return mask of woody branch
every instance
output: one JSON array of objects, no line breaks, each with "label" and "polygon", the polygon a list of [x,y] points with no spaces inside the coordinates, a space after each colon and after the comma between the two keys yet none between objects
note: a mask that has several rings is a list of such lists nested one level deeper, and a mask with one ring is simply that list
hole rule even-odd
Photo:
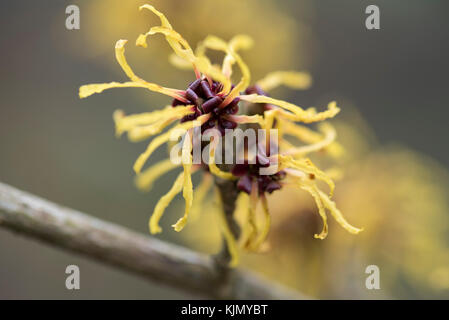
[{"label": "woody branch", "polygon": [[61,206],[33,195],[14,188],[0,182],[0,226],[40,240],[52,245],[81,254],[93,259],[142,276],[142,277],[209,298],[232,299],[301,299],[305,296],[277,284],[270,282],[250,272],[242,270],[228,270],[224,272],[223,267],[218,265],[214,258],[134,232],[125,228],[90,216],[75,210]]}]

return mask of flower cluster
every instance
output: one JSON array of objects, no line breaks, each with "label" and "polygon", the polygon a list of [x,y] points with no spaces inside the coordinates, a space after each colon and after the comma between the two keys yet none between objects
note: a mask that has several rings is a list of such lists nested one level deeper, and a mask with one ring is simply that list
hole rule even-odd
[{"label": "flower cluster", "polygon": [[[156,179],[165,173],[181,165],[184,169],[178,176],[169,192],[158,201],[149,223],[150,232],[154,234],[162,231],[159,222],[165,209],[181,190],[185,201],[185,213],[173,226],[176,231],[183,230],[193,205],[204,197],[211,184],[210,173],[220,178],[237,181],[236,186],[241,192],[242,199],[249,195],[248,201],[237,200],[237,209],[245,208],[250,211],[248,225],[251,229],[249,237],[245,242],[248,249],[258,250],[269,231],[270,219],[265,193],[270,193],[285,186],[294,186],[309,192],[314,198],[323,221],[323,231],[315,237],[323,239],[327,236],[327,209],[348,232],[357,233],[362,230],[348,224],[331,199],[334,183],[328,175],[316,167],[306,156],[313,151],[326,150],[333,156],[342,151],[335,142],[336,133],[330,125],[322,122],[319,133],[295,122],[307,123],[320,122],[334,116],[340,111],[335,102],[329,104],[327,110],[319,112],[314,108],[304,109],[291,103],[269,97],[268,92],[281,84],[294,88],[305,89],[310,85],[310,77],[307,73],[285,71],[271,73],[250,87],[251,79],[250,70],[239,54],[240,50],[248,50],[252,45],[252,39],[245,35],[237,35],[228,42],[214,36],[208,36],[193,50],[185,39],[175,31],[166,17],[151,5],[143,5],[139,9],[147,9],[159,17],[162,25],[153,27],[146,33],[139,36],[136,41],[136,46],[147,47],[147,37],[158,34],[162,34],[175,53],[169,59],[176,67],[192,69],[196,79],[184,90],[168,88],[144,80],[135,74],[125,58],[125,46],[128,40],[119,40],[115,47],[116,59],[130,81],[83,85],[78,94],[83,98],[110,88],[131,87],[140,87],[172,97],[173,101],[162,110],[128,116],[120,109],[113,114],[118,136],[126,132],[131,141],[138,141],[156,136],[135,162],[134,169],[137,175],[137,183],[140,188],[148,190]],[[223,171],[216,165],[215,152],[218,142],[216,137],[209,142],[209,160],[203,181],[196,192],[194,201],[192,174],[205,166],[193,164],[192,155],[194,141],[192,137],[194,128],[201,128],[201,132],[216,128],[221,135],[225,135],[227,129],[235,129],[238,125],[255,125],[266,130],[275,129],[279,131],[279,153],[263,152],[257,155],[255,163],[236,164],[231,171]],[[182,164],[174,163],[167,158],[142,172],[143,167],[153,152],[162,145],[169,142],[173,132],[180,129],[185,130],[182,146]],[[237,264],[237,252],[236,245],[228,226],[224,225],[224,232],[232,257],[231,265]],[[258,231],[254,219],[258,200],[262,201],[266,219],[265,227]],[[221,66],[212,63],[206,54],[208,49],[225,53]],[[306,144],[297,148],[282,137],[288,135],[298,138]],[[241,77],[235,85],[231,81],[234,65],[238,66]],[[239,113],[239,105],[248,110],[257,105],[261,112],[244,114]],[[317,187],[317,180],[329,184],[330,194],[326,194]],[[266,175],[261,175],[259,168],[271,168],[274,164],[276,171]],[[270,149],[266,144],[262,149]]]}]

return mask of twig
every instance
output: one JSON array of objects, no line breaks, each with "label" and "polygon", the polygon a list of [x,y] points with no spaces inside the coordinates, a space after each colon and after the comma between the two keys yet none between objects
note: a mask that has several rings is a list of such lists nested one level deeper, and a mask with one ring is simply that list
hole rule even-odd
[{"label": "twig", "polygon": [[169,285],[210,298],[241,299],[301,299],[305,297],[300,294],[276,284],[267,281],[247,271],[233,270],[224,274],[211,257],[191,251],[175,245],[169,244],[151,237],[142,235],[117,225],[97,219],[72,209],[64,207],[14,188],[5,184],[0,183],[0,226],[31,236],[56,246],[76,252],[97,260],[141,275],[149,279]]}]

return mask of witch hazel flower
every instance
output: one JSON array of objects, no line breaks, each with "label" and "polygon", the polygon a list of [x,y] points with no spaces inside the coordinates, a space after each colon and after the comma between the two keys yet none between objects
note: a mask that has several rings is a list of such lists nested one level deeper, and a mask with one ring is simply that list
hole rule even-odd
[{"label": "witch hazel flower", "polygon": [[[293,187],[308,192],[313,198],[317,206],[319,214],[323,222],[323,227],[321,233],[315,234],[315,238],[325,239],[328,233],[327,210],[344,229],[353,234],[357,234],[363,230],[355,227],[348,223],[331,198],[334,191],[335,185],[330,176],[316,167],[309,158],[296,158],[292,155],[299,150],[294,148],[275,154],[262,155],[258,154],[252,164],[247,161],[242,164],[236,164],[232,170],[233,175],[239,177],[237,187],[241,192],[237,201],[236,212],[247,211],[247,220],[242,227],[246,230],[245,235],[242,239],[243,246],[250,251],[260,251],[270,229],[271,219],[266,195],[286,187]],[[261,201],[265,220],[261,229],[257,228],[256,217],[256,208]],[[323,182],[329,186],[329,195],[318,188],[318,182]],[[318,142],[307,147],[316,146],[321,148],[331,144],[333,140],[329,139],[327,143]]]},{"label": "witch hazel flower", "polygon": [[[182,171],[177,177],[171,188],[157,203],[149,221],[149,229],[152,234],[161,232],[160,221],[166,208],[180,191],[185,201],[184,215],[172,226],[177,232],[183,229],[194,206],[205,197],[212,184],[211,176],[232,181],[242,194],[251,196],[247,206],[251,212],[247,225],[253,228],[246,247],[257,250],[266,238],[270,224],[266,194],[280,189],[286,185],[292,184],[309,192],[314,198],[324,222],[323,232],[318,237],[323,239],[328,232],[324,210],[328,209],[341,225],[354,234],[361,230],[348,225],[330,198],[316,187],[315,180],[325,181],[333,188],[333,181],[303,156],[311,152],[326,149],[331,154],[342,151],[333,144],[335,135],[329,125],[323,124],[321,133],[314,132],[295,122],[309,123],[322,121],[335,116],[340,111],[335,102],[329,104],[327,110],[319,112],[314,108],[305,109],[285,101],[269,97],[267,93],[281,84],[294,88],[305,89],[311,84],[310,75],[301,72],[281,71],[271,73],[251,86],[251,73],[238,51],[250,49],[253,43],[252,39],[245,35],[236,35],[228,42],[210,34],[193,50],[187,41],[174,29],[165,15],[147,3],[138,9],[150,11],[160,19],[161,25],[152,27],[149,31],[138,36],[135,44],[146,49],[149,36],[162,35],[173,50],[170,60],[175,67],[193,70],[194,78],[184,89],[174,89],[144,80],[135,73],[126,60],[125,47],[128,41],[123,39],[115,44],[115,58],[129,80],[124,82],[114,82],[82,85],[78,94],[82,98],[114,88],[138,87],[170,97],[171,101],[165,108],[139,114],[127,115],[121,110],[117,110],[113,115],[117,136],[127,133],[129,140],[134,142],[144,140],[154,136],[146,149],[137,159],[133,167],[137,175],[136,182],[140,189],[149,190],[158,178],[175,168],[182,167]],[[275,129],[281,132],[278,146],[286,151],[258,156],[254,164],[235,165],[232,171],[223,171],[216,163],[216,150],[222,136],[242,125],[253,125],[263,129]],[[173,134],[183,130],[182,149],[182,161],[178,163],[165,159],[143,170],[150,156],[162,145],[172,142]],[[219,134],[212,137],[208,144],[208,163],[193,163],[192,153],[197,143],[194,138],[194,131],[206,132],[211,129],[217,130]],[[223,233],[232,257],[230,264],[234,266],[238,260],[236,240],[223,219]],[[254,221],[255,206],[261,199],[267,222],[263,230],[259,232]],[[206,54],[209,49],[225,54],[221,65],[213,64]],[[291,134],[309,145],[296,148],[281,137]],[[241,114],[241,105],[250,106],[258,105],[262,107],[262,113]],[[203,179],[194,195],[192,174],[203,171]],[[277,165],[279,170],[267,175],[260,175],[259,170]],[[239,68],[240,78],[238,82],[232,82],[233,69],[235,65]],[[237,201],[237,207],[245,201]]]},{"label": "witch hazel flower", "polygon": [[[239,92],[245,89],[249,82],[249,69],[237,53],[239,49],[248,48],[251,44],[251,38],[244,36],[236,36],[229,44],[224,41],[214,37],[208,37],[204,43],[203,52],[207,48],[215,48],[226,53],[222,69],[212,64],[205,54],[195,54],[186,40],[174,30],[166,17],[151,5],[142,5],[139,10],[149,10],[160,18],[161,26],[152,27],[148,32],[139,36],[136,41],[136,46],[147,47],[147,37],[161,33],[173,50],[179,60],[189,63],[194,71],[196,79],[184,90],[173,89],[149,82],[137,76],[128,63],[125,57],[125,46],[128,40],[118,40],[115,46],[116,60],[130,80],[126,82],[115,82],[84,85],[80,87],[79,96],[84,98],[111,88],[138,87],[169,96],[173,98],[172,103],[161,110],[133,115],[125,115],[123,111],[119,110],[114,113],[117,137],[128,132],[128,138],[132,141],[140,141],[156,135],[145,151],[139,156],[134,165],[134,171],[139,175],[138,184],[141,188],[148,190],[156,178],[178,166],[168,161],[163,161],[150,168],[146,172],[142,172],[142,168],[153,152],[162,145],[169,142],[174,131],[182,129],[186,131],[183,147],[183,172],[179,175],[170,191],[162,197],[156,206],[149,223],[150,232],[154,234],[162,231],[159,225],[159,221],[165,209],[177,193],[182,191],[186,203],[184,216],[174,226],[175,230],[180,231],[186,223],[193,201],[193,187],[191,177],[200,167],[192,164],[192,143],[193,129],[199,127],[203,130],[217,128],[223,135],[225,129],[231,129],[236,127],[238,123],[255,121],[251,118],[236,116],[232,120],[225,118],[238,112]],[[231,173],[222,172],[214,163],[215,151],[212,147],[210,153],[211,172],[223,178],[231,178]],[[236,62],[241,69],[242,78],[237,85],[232,85],[231,81],[232,67]],[[163,134],[164,129],[174,124],[176,124]],[[214,141],[210,146],[215,147],[219,141]]]}]

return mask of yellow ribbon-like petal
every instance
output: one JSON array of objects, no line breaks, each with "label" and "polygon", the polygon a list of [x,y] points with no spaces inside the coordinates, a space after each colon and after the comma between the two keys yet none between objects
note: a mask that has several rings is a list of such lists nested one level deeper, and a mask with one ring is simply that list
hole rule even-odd
[{"label": "yellow ribbon-like petal", "polygon": [[182,91],[180,90],[166,88],[154,83],[150,83],[146,81],[135,75],[131,68],[127,62],[125,56],[125,45],[127,42],[127,40],[118,40],[115,47],[116,58],[118,62],[128,77],[134,82],[141,83],[145,85],[147,89],[157,92],[161,93],[177,98],[181,98],[181,101],[188,101],[181,95]]},{"label": "yellow ribbon-like petal", "polygon": [[231,53],[228,52],[223,60],[222,69],[223,74],[228,78],[230,78],[232,74],[232,67],[236,60],[232,52],[236,52],[239,50],[247,50],[252,47],[254,42],[252,38],[247,35],[235,35],[230,41],[228,46],[229,46]]},{"label": "yellow ribbon-like petal", "polygon": [[150,218],[149,223],[150,234],[156,234],[162,232],[162,228],[159,226],[159,222],[166,208],[177,194],[183,189],[184,171],[178,175],[178,176],[169,192],[162,197],[158,202]]},{"label": "yellow ribbon-like petal", "polygon": [[139,10],[145,9],[149,10],[159,17],[159,18],[161,21],[162,26],[166,27],[167,28],[172,29],[172,27],[169,21],[165,16],[165,15],[156,9],[151,5],[147,4],[145,4],[141,6],[140,5]]},{"label": "yellow ribbon-like petal", "polygon": [[204,173],[201,181],[199,185],[195,188],[193,201],[190,218],[192,220],[196,220],[199,216],[201,208],[209,191],[210,190],[213,183],[213,176],[207,173]]},{"label": "yellow ribbon-like petal", "polygon": [[[336,135],[336,131],[333,126],[328,123],[322,123],[319,125],[319,129],[322,133],[322,135],[314,132],[309,129],[304,127],[305,129],[310,131],[314,134],[313,136],[315,139],[315,135],[320,138],[315,140],[310,144],[305,146],[297,147],[292,148],[285,151],[284,154],[289,155],[296,156],[304,156],[309,153],[318,151],[323,150],[329,151],[330,154],[335,157],[339,157],[343,152],[342,148],[340,144],[335,143]],[[290,130],[286,129],[285,131],[288,135],[289,131]]]},{"label": "yellow ribbon-like petal", "polygon": [[[115,111],[113,116],[116,128],[116,135],[119,136],[125,132],[137,129],[143,130],[142,134],[146,131],[151,132],[157,128],[163,127],[163,123],[169,120],[176,120],[195,112],[192,105],[187,106],[176,106],[178,107],[166,106],[164,109],[151,112],[129,115],[125,115],[122,110]],[[136,132],[132,134],[138,134]],[[159,133],[156,132],[152,134]]]},{"label": "yellow ribbon-like petal", "polygon": [[[145,4],[140,7],[139,10],[145,9],[149,10],[159,17],[161,22],[161,27],[155,27],[160,29],[158,30],[153,28],[145,34],[140,34],[136,42],[136,45],[146,47],[146,40],[147,36],[159,32],[164,33],[166,37],[166,40],[172,48],[175,53],[182,58],[189,61],[194,64],[195,60],[195,57],[191,48],[187,41],[180,35],[175,31],[168,20],[163,13],[162,13],[149,4]],[[163,31],[164,28],[167,31]]]},{"label": "yellow ribbon-like petal", "polygon": [[191,70],[193,67],[192,63],[184,59],[173,53],[169,55],[169,63],[173,65],[173,66],[182,70]]},{"label": "yellow ribbon-like petal", "polygon": [[308,147],[316,151],[322,148],[327,152],[333,157],[337,158],[341,156],[344,152],[343,147],[339,143],[335,141],[336,135],[335,128],[328,123],[320,124],[318,128],[321,133],[316,132],[312,130],[307,127],[284,120],[285,121],[281,121],[283,129],[283,133],[289,135],[293,136],[305,143],[310,144],[315,146],[313,147]]},{"label": "yellow ribbon-like petal", "polygon": [[[316,113],[316,111],[312,109],[305,110],[298,106],[288,102],[261,95],[253,94],[249,95],[241,95],[240,98],[242,100],[253,103],[261,103],[270,104],[281,107],[286,110],[280,110],[276,112],[276,116],[281,116],[284,118],[295,121],[301,121],[305,123],[309,123],[313,122],[322,121],[326,119],[334,117],[340,110],[337,106],[335,102],[331,102],[328,106],[328,110],[322,112]],[[289,112],[284,111],[288,110]]]},{"label": "yellow ribbon-like petal", "polygon": [[248,224],[251,228],[251,230],[246,241],[244,245],[247,250],[253,250],[254,243],[256,242],[258,233],[258,230],[256,222],[256,213],[258,200],[258,196],[257,183],[253,182],[250,196],[248,220]]},{"label": "yellow ribbon-like petal", "polygon": [[137,142],[148,138],[154,135],[159,133],[167,127],[177,120],[181,119],[184,115],[191,114],[190,110],[177,110],[182,112],[179,112],[175,115],[169,118],[159,120],[158,122],[145,126],[136,127],[128,131],[128,136],[129,140],[133,142]]},{"label": "yellow ribbon-like petal", "polygon": [[223,171],[218,168],[215,162],[215,154],[218,143],[215,139],[212,139],[212,140],[209,145],[209,161],[208,165],[211,173],[223,179],[228,180],[235,180],[236,178],[232,173]]},{"label": "yellow ribbon-like petal", "polygon": [[164,87],[154,83],[150,83],[142,79],[135,74],[127,62],[125,56],[125,45],[127,42],[127,40],[118,40],[115,46],[115,50],[116,58],[119,64],[128,77],[130,78],[131,82],[120,83],[116,82],[97,84],[92,84],[80,86],[79,93],[80,98],[84,98],[89,96],[95,93],[99,93],[107,89],[125,87],[138,87],[145,88],[151,91],[161,93],[172,97],[184,102],[188,102],[183,96],[183,91]]},{"label": "yellow ribbon-like petal", "polygon": [[357,234],[364,230],[362,229],[364,228],[357,228],[349,224],[343,216],[336,206],[336,205],[324,192],[320,191],[318,191],[321,198],[325,207],[328,209],[334,218],[344,229],[353,234]]},{"label": "yellow ribbon-like petal", "polygon": [[161,132],[168,126],[177,120],[177,118],[169,118],[171,119],[162,120],[156,123],[149,125],[141,127],[136,127],[128,131],[128,139],[132,142],[137,142],[145,140],[148,138]]},{"label": "yellow ribbon-like petal", "polygon": [[[195,72],[199,71],[206,75],[211,77],[215,80],[221,82],[224,86],[223,92],[228,92],[231,86],[229,79],[218,69],[214,67],[203,53],[205,48],[202,44],[197,51],[198,55],[195,55],[187,41],[178,33],[174,30],[166,17],[160,12],[150,5],[144,5],[139,8],[142,9],[147,9],[151,11],[159,17],[161,21],[161,26],[151,28],[150,31],[145,34],[140,34],[136,42],[136,45],[145,47],[147,46],[146,41],[147,37],[156,33],[161,33],[165,35],[166,40],[172,48],[175,53],[180,59],[176,59],[171,58],[170,60],[179,66],[185,68],[188,66],[182,61],[188,61],[193,65]],[[244,47],[241,41],[236,41],[236,46]]]},{"label": "yellow ribbon-like petal", "polygon": [[269,212],[267,200],[265,195],[262,195],[261,198],[262,202],[262,206],[264,214],[265,222],[260,234],[257,239],[251,247],[252,251],[259,251],[262,244],[263,244],[267,237],[270,229],[271,223],[271,217]]},{"label": "yellow ribbon-like petal", "polygon": [[85,98],[96,93],[100,93],[107,89],[116,88],[131,87],[148,88],[145,84],[133,82],[127,82],[123,83],[115,82],[109,82],[111,83],[92,84],[84,85],[79,88],[79,97],[81,98]]},{"label": "yellow ribbon-like petal", "polygon": [[248,194],[244,192],[239,192],[239,193],[235,202],[235,208],[233,214],[234,219],[237,221],[241,229],[241,233],[239,239],[241,247],[244,247],[246,239],[247,239],[252,231],[252,226],[248,223],[248,219],[250,207],[250,198]]},{"label": "yellow ribbon-like petal", "polygon": [[323,222],[323,228],[321,234],[315,234],[315,238],[323,239],[327,237],[328,232],[327,217],[325,209],[328,209],[331,214],[334,218],[344,229],[353,234],[357,234],[364,230],[361,228],[357,228],[349,224],[343,216],[341,212],[337,209],[336,204],[323,192],[317,188],[315,183],[305,176],[298,175],[294,175],[288,168],[288,179],[293,179],[293,183],[284,183],[285,186],[292,186],[299,187],[308,192],[312,195],[318,208],[318,210]]},{"label": "yellow ribbon-like petal", "polygon": [[268,92],[273,89],[281,85],[285,85],[294,89],[300,89],[304,90],[310,88],[312,83],[312,79],[309,73],[304,72],[286,71],[276,71],[268,74],[262,79],[257,82],[257,84],[263,91]]},{"label": "yellow ribbon-like petal", "polygon": [[311,160],[306,158],[297,160],[292,158],[291,156],[279,155],[280,165],[279,164],[280,170],[287,167],[296,169],[302,171],[306,173],[310,176],[312,180],[316,178],[327,183],[330,189],[330,194],[332,197],[333,191],[334,193],[335,186],[334,182],[322,171],[315,166],[311,161]]},{"label": "yellow ribbon-like petal", "polygon": [[[165,35],[166,40],[172,48],[175,54],[183,60],[191,63],[198,79],[200,76],[199,71],[205,74],[209,72],[211,77],[218,76],[211,70],[211,65],[207,58],[203,57],[197,57],[186,40],[178,33],[173,28],[164,14],[163,14],[152,6],[147,4],[140,7],[140,10],[145,9],[149,10],[158,16],[161,21],[161,26],[151,28],[150,31],[145,34],[141,34],[136,41],[136,45],[145,47],[147,46],[146,41],[147,36],[157,33],[161,33]],[[218,77],[222,76],[221,73]]]},{"label": "yellow ribbon-like petal", "polygon": [[314,199],[323,222],[323,228],[320,234],[315,234],[314,237],[322,240],[326,238],[328,233],[328,228],[326,211],[320,196],[319,191],[315,185],[311,184],[309,185],[300,185],[300,188],[310,193]]},{"label": "yellow ribbon-like petal", "polygon": [[194,127],[200,126],[206,122],[210,118],[210,114],[206,114],[199,117],[194,121],[190,121],[183,123],[177,125],[168,131],[154,138],[148,146],[144,153],[141,154],[136,161],[133,168],[136,173],[140,173],[143,166],[148,159],[155,150],[164,143],[168,142],[174,130],[186,130],[190,129]]},{"label": "yellow ribbon-like petal", "polygon": [[187,222],[188,217],[193,203],[193,186],[191,177],[192,165],[192,137],[191,133],[192,129],[190,129],[184,138],[184,141],[182,149],[182,165],[184,169],[183,194],[185,201],[185,211],[183,217],[178,220],[176,224],[171,226],[178,232],[182,230]]},{"label": "yellow ribbon-like petal", "polygon": [[161,161],[150,167],[143,172],[136,176],[135,182],[138,188],[144,191],[150,191],[152,187],[155,180],[169,171],[179,166],[179,165],[173,163],[170,159],[166,159]]},{"label": "yellow ribbon-like petal", "polygon": [[316,112],[316,108],[308,108],[306,111],[308,115],[303,115],[293,114],[284,110],[280,109],[278,113],[279,117],[293,121],[300,121],[305,123],[309,123],[323,121],[327,119],[335,117],[340,111],[335,102],[330,102],[328,105],[328,109],[324,111],[320,112]]},{"label": "yellow ribbon-like petal", "polygon": [[[235,52],[234,48],[230,46],[223,40],[215,36],[208,36],[203,42],[204,46],[210,49],[225,52],[230,58],[228,59],[234,59],[238,64],[242,74],[241,80],[228,95],[223,102],[222,106],[229,104],[234,98],[238,96],[240,92],[245,90],[248,86],[250,82],[250,72],[248,66],[244,63],[239,54]],[[230,88],[230,81],[228,80],[224,85],[222,92],[226,94]]]},{"label": "yellow ribbon-like petal", "polygon": [[224,212],[222,208],[223,208],[222,201],[218,191],[215,188],[215,198],[217,203],[217,207],[219,218],[220,225],[224,239],[225,239],[226,243],[231,259],[229,263],[229,267],[237,267],[239,260],[239,254],[238,249],[237,242],[230,228],[228,223]]},{"label": "yellow ribbon-like petal", "polygon": [[264,122],[264,118],[260,115],[254,115],[250,116],[244,115],[225,115],[224,118],[231,121],[241,124],[256,123],[262,126],[263,126]]},{"label": "yellow ribbon-like petal", "polygon": [[157,26],[152,28],[145,34],[140,34],[136,41],[136,45],[146,48],[147,46],[147,36],[154,35],[159,33],[164,35],[167,41],[172,47],[176,54],[181,58],[191,62],[191,63],[195,63],[196,58],[190,46],[186,40],[178,33],[172,29],[167,28],[165,27]]}]

